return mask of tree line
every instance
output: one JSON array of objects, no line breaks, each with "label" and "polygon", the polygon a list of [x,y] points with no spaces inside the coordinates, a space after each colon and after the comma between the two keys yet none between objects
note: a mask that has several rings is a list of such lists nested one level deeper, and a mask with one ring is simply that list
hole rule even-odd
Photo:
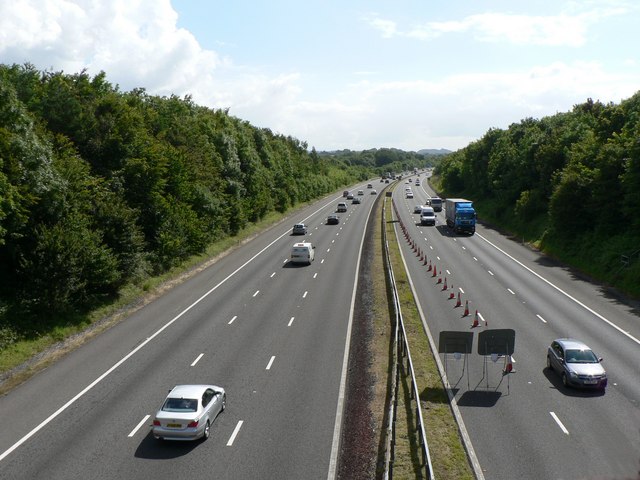
[{"label": "tree line", "polygon": [[228,110],[199,106],[189,98],[150,96],[143,88],[125,92],[108,82],[105,72],[90,77],[85,71],[74,74],[37,70],[33,65],[0,65],[0,349],[17,338],[53,327],[62,318],[114,299],[122,287],[166,271],[219,240],[236,235],[241,229],[273,212],[281,212],[402,164],[421,160],[412,153],[371,151],[327,154],[309,148],[305,142],[261,128],[229,115]]},{"label": "tree line", "polygon": [[615,285],[636,296],[640,296],[640,147],[640,92],[618,104],[606,104],[590,99],[569,111],[540,119],[527,118],[504,129],[491,129],[479,140],[445,157],[435,171],[443,195],[467,196],[474,200],[482,218],[507,228],[519,236],[532,240],[545,251],[558,256],[588,273]]}]

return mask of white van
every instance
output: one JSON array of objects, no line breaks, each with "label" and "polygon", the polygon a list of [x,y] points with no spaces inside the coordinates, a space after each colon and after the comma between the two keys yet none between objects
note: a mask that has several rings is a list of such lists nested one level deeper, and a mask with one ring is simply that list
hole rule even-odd
[{"label": "white van", "polygon": [[305,263],[310,265],[314,261],[315,247],[311,243],[307,242],[299,242],[294,244],[292,248],[290,261],[293,263]]},{"label": "white van", "polygon": [[420,216],[420,222],[422,226],[430,225],[434,225],[435,227],[436,219],[434,209],[431,207],[423,207]]}]

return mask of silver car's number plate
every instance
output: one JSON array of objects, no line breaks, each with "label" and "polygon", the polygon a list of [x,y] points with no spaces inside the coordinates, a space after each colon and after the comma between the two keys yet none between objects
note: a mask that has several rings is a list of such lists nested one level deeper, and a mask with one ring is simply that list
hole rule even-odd
[{"label": "silver car's number plate", "polygon": [[167,426],[169,428],[181,428],[182,426],[181,424],[175,423],[168,423]]},{"label": "silver car's number plate", "polygon": [[584,384],[596,384],[597,382],[597,380],[586,380],[585,379]]}]

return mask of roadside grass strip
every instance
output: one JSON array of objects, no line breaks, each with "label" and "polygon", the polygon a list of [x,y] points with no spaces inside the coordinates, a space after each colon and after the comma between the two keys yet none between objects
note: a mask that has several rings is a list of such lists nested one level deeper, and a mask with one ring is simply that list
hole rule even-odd
[{"label": "roadside grass strip", "polygon": [[[423,414],[434,476],[437,480],[473,479],[474,477],[447,395],[415,302],[401,256],[394,229],[391,202],[386,202],[386,231],[392,265],[396,281],[408,342],[410,347]],[[411,394],[411,381],[405,359],[400,370],[400,388],[398,394],[395,455],[393,474],[395,478],[425,478],[425,472],[422,466],[422,455],[418,440],[418,429],[415,408],[412,403]]]}]

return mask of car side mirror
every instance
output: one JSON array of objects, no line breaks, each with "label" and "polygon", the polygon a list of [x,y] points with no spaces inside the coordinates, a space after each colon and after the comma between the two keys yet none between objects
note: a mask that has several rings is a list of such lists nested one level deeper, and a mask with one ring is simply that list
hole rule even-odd
[{"label": "car side mirror", "polygon": [[311,247],[314,249],[317,247],[315,245]]},{"label": "car side mirror", "polygon": [[603,360],[602,356],[601,358],[600,356],[598,359],[599,362],[602,362]]}]

